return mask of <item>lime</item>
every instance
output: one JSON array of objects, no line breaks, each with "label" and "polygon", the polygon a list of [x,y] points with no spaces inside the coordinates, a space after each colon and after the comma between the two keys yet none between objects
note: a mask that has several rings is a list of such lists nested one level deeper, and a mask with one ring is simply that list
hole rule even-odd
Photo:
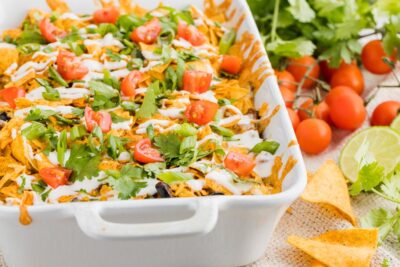
[{"label": "lime", "polygon": [[392,122],[390,127],[398,131],[399,133],[400,131],[400,115],[398,115]]},{"label": "lime", "polygon": [[357,180],[359,168],[359,158],[363,157],[370,158],[368,162],[372,161],[376,161],[385,168],[385,172],[387,173],[393,170],[396,165],[400,162],[400,134],[389,127],[372,127],[361,131],[353,136],[342,149],[339,161],[340,167],[343,173],[349,180],[353,182]]}]

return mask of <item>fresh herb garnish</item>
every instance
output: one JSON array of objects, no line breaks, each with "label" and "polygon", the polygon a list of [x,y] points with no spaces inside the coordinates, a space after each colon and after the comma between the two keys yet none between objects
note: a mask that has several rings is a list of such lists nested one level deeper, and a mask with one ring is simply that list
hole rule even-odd
[{"label": "fresh herb garnish", "polygon": [[108,180],[111,186],[119,193],[118,197],[121,199],[128,199],[132,197],[135,197],[140,190],[141,189],[147,186],[147,182],[143,181],[143,175],[144,173],[142,168],[129,165],[124,165],[120,171],[105,171],[109,176]]},{"label": "fresh herb garnish", "polygon": [[59,84],[65,87],[68,87],[68,84],[62,77],[55,68],[51,66],[49,69],[49,77]]},{"label": "fresh herb garnish", "polygon": [[69,158],[65,165],[66,168],[73,170],[73,179],[77,180],[82,181],[85,177],[90,179],[91,178],[98,175],[99,171],[98,166],[101,160],[100,154],[91,150],[88,145],[80,144],[76,143],[72,145],[70,157]]},{"label": "fresh herb garnish", "polygon": [[278,142],[274,141],[262,141],[254,146],[251,150],[251,152],[258,153],[265,151],[273,155],[275,154],[278,149],[280,145]]}]

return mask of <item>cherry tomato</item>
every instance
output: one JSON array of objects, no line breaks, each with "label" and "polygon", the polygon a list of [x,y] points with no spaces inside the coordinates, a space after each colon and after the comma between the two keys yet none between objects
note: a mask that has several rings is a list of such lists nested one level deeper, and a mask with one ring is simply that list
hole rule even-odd
[{"label": "cherry tomato", "polygon": [[203,33],[202,33],[193,25],[189,25],[185,22],[181,21],[179,21],[178,26],[178,37],[183,38],[194,46],[199,46],[205,43],[206,42],[206,38]]},{"label": "cherry tomato", "polygon": [[279,86],[281,87],[279,88],[282,96],[285,102],[286,107],[292,107],[295,99],[295,93],[287,88],[283,86]]},{"label": "cherry tomato", "polygon": [[377,106],[373,112],[371,119],[371,125],[376,126],[389,126],[397,115],[400,113],[400,102],[398,101],[385,101]]},{"label": "cherry tomato", "polygon": [[255,162],[250,155],[246,155],[238,152],[234,152],[230,151],[224,160],[224,166],[238,175],[244,177],[250,175],[250,174],[255,166]]},{"label": "cherry tomato", "polygon": [[357,65],[343,65],[336,71],[332,78],[330,83],[331,87],[342,86],[347,86],[353,89],[357,94],[361,95],[364,89],[364,79],[360,70]]},{"label": "cherry tomato", "polygon": [[193,101],[187,108],[185,112],[185,116],[189,122],[191,122],[195,123],[199,125],[204,125],[213,120],[214,117],[217,112],[219,107],[218,104],[205,100],[201,100],[197,101]]},{"label": "cherry tomato", "polygon": [[141,163],[148,163],[161,162],[165,160],[161,157],[161,156],[160,152],[156,149],[151,147],[151,141],[149,138],[145,138],[140,141],[135,145],[134,152],[134,156],[135,160]]},{"label": "cherry tomato", "polygon": [[141,42],[147,44],[151,44],[155,43],[158,37],[161,32],[162,28],[161,24],[158,18],[153,18],[153,19],[147,22],[143,25],[136,28],[131,34],[131,40],[137,43]]},{"label": "cherry tomato", "polygon": [[209,88],[211,84],[212,76],[212,74],[207,72],[196,70],[187,70],[184,72],[183,79],[183,89],[192,93],[201,93],[206,92]]},{"label": "cherry tomato", "polygon": [[325,101],[323,101],[317,104],[314,103],[312,99],[308,98],[300,107],[301,108],[298,112],[300,120],[304,120],[310,118],[316,118],[321,119],[330,124],[331,120],[330,119],[330,109],[328,105]]},{"label": "cherry tomato", "polygon": [[39,174],[42,178],[44,182],[54,189],[60,186],[68,184],[68,180],[72,172],[71,170],[59,167],[50,167],[48,168],[44,168],[39,170]]},{"label": "cherry tomato", "polygon": [[331,104],[331,100],[337,95],[343,94],[346,93],[356,94],[356,93],[352,88],[345,86],[337,86],[332,88],[331,88],[328,94],[326,95],[325,102],[329,105]]},{"label": "cherry tomato", "polygon": [[296,134],[300,147],[305,153],[312,154],[318,154],[325,150],[329,145],[331,141],[332,135],[332,131],[329,125],[324,121],[319,119],[311,118],[312,119],[307,119],[301,122],[298,126],[296,130]]},{"label": "cherry tomato", "polygon": [[60,74],[64,79],[69,80],[79,80],[83,78],[89,71],[89,69],[80,61],[78,57],[76,57],[73,53],[63,50],[62,50],[58,53],[56,64],[57,62],[57,69]]},{"label": "cherry tomato", "polygon": [[105,23],[110,23],[115,24],[120,14],[119,9],[114,6],[109,6],[111,7],[106,7],[95,11],[93,15],[93,19],[96,24]]},{"label": "cherry tomato", "polygon": [[43,18],[40,23],[39,26],[41,33],[46,40],[51,43],[54,42],[56,42],[58,37],[61,37],[59,38],[66,36],[66,32],[58,28],[51,23],[50,18]]},{"label": "cherry tomato", "polygon": [[297,112],[291,108],[287,108],[287,110],[289,114],[290,119],[294,130],[296,130],[300,122],[300,119]]},{"label": "cherry tomato", "polygon": [[240,72],[242,64],[242,60],[240,57],[231,55],[224,55],[220,66],[222,70],[227,72],[231,74],[237,74]]},{"label": "cherry tomato", "polygon": [[312,68],[308,75],[308,76],[313,79],[306,78],[304,84],[303,83],[303,88],[308,89],[312,87],[315,83],[314,79],[319,79],[320,69],[318,62],[311,56],[302,56],[304,57],[290,59],[287,69],[294,77],[296,81],[298,83],[302,80],[309,68]]},{"label": "cherry tomato", "polygon": [[279,86],[281,86],[285,87],[290,90],[296,93],[297,85],[296,81],[293,75],[289,72],[285,70],[281,71],[275,70],[275,74],[277,78]]},{"label": "cherry tomato", "polygon": [[16,106],[15,99],[20,98],[25,96],[25,90],[21,88],[17,87],[10,87],[2,90],[0,90],[0,98],[9,104],[12,109],[16,108]]},{"label": "cherry tomato", "polygon": [[391,66],[384,62],[384,58],[389,59],[394,65],[396,61],[396,51],[394,51],[390,57],[386,54],[383,48],[382,41],[380,40],[372,40],[365,45],[362,50],[361,57],[362,63],[365,68],[372,73],[377,74],[389,74],[392,70]]},{"label": "cherry tomato", "polygon": [[135,70],[134,70],[130,72],[129,75],[124,78],[121,84],[121,89],[122,93],[126,96],[134,97],[136,93],[136,91],[135,91],[138,86],[138,85],[141,80],[143,75],[142,72]]},{"label": "cherry tomato", "polygon": [[348,65],[356,65],[357,63],[354,59],[351,63],[347,63],[343,61],[340,64],[339,68],[335,68],[333,68],[329,67],[329,62],[324,60],[320,62],[320,67],[321,73],[323,77],[328,82],[330,82],[332,77],[338,69],[343,66]]},{"label": "cherry tomato", "polygon": [[91,107],[86,107],[84,112],[86,127],[89,132],[90,132],[94,129],[96,125],[101,129],[103,133],[109,132],[111,130],[112,120],[110,114],[106,112],[102,111],[97,112],[93,111]]},{"label": "cherry tomato", "polygon": [[333,95],[331,95],[329,104],[330,110],[330,117],[334,125],[339,128],[347,130],[354,130],[360,127],[364,121],[366,116],[366,110],[364,106],[363,99],[358,95],[354,93],[351,93],[346,90],[342,90],[342,92],[339,92]]}]

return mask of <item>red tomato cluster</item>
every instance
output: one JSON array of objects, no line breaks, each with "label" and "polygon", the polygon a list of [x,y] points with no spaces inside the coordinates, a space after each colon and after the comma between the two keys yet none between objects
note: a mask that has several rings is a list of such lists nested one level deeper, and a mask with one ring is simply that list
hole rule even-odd
[{"label": "red tomato cluster", "polygon": [[[360,69],[355,61],[348,63],[342,62],[338,68],[331,68],[326,60],[319,62],[310,55],[294,59],[289,59],[286,70],[280,71],[275,71],[281,93],[300,146],[305,153],[318,154],[325,150],[330,145],[332,134],[332,127],[352,131],[360,127],[366,119],[367,114],[361,94],[364,90],[364,80]],[[390,56],[386,54],[380,40],[372,40],[364,46],[361,55],[362,65],[370,72],[376,74],[386,74],[391,72],[396,60],[397,49]],[[371,117],[371,125],[390,125],[393,120],[400,112],[400,101],[387,101],[377,106]],[[300,104],[293,105],[297,100],[297,91],[308,92],[319,84],[323,85],[323,81],[330,84],[330,90],[326,95],[315,94],[317,99],[311,96]]]}]

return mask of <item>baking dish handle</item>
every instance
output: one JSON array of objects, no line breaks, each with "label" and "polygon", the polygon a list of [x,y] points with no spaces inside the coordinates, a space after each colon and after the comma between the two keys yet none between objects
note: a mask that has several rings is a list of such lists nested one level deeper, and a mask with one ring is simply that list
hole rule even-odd
[{"label": "baking dish handle", "polygon": [[80,229],[87,235],[93,238],[100,239],[116,240],[139,239],[150,239],[152,238],[185,236],[209,233],[215,226],[218,218],[218,205],[211,199],[202,198],[204,199],[197,200],[197,205],[195,213],[192,217],[183,220],[154,223],[147,223],[129,224],[108,222],[100,216],[100,207],[96,205],[80,205],[76,207],[75,216]]}]

